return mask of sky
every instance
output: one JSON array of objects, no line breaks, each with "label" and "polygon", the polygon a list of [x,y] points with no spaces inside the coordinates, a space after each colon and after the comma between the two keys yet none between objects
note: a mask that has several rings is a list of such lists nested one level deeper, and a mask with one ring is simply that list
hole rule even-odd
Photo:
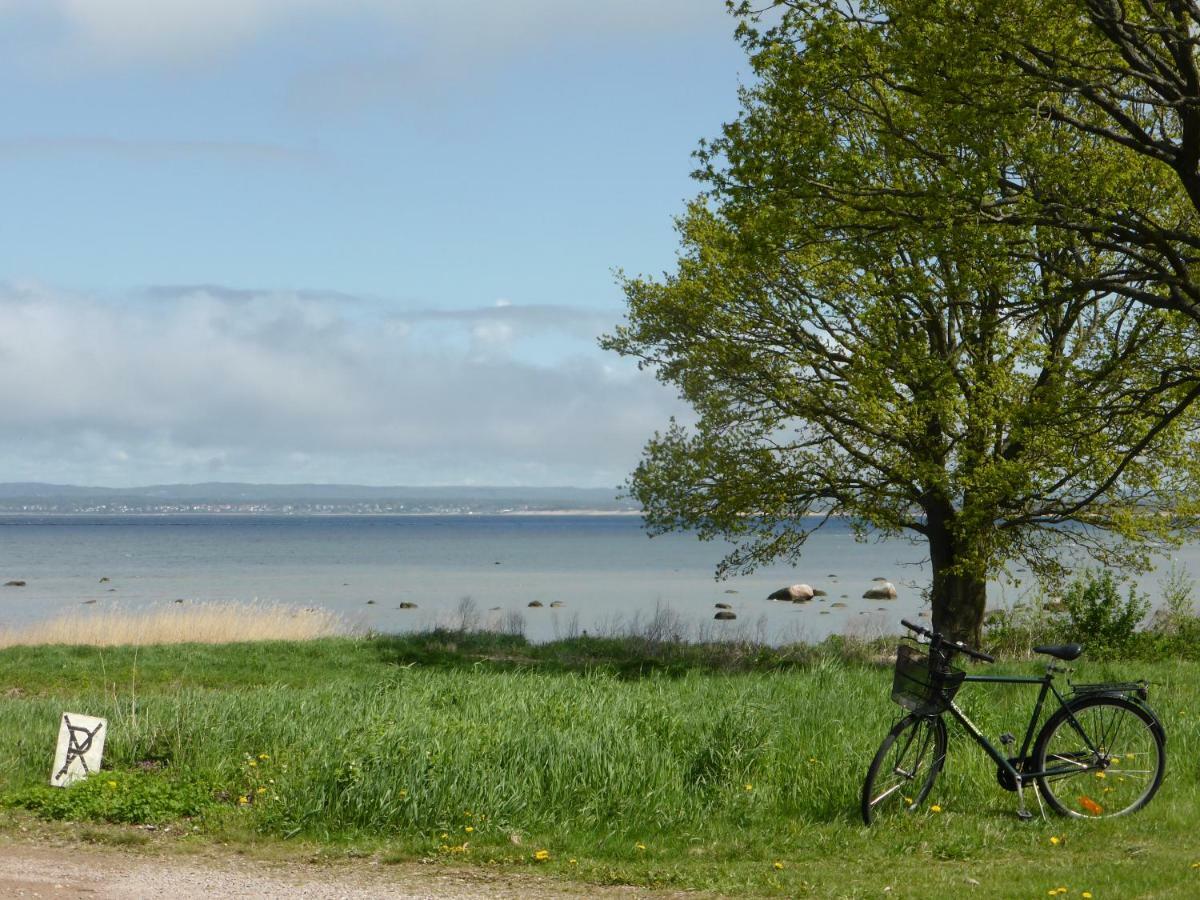
[{"label": "sky", "polygon": [[698,191],[691,151],[737,113],[736,90],[748,73],[722,0],[461,0],[452,4],[381,0],[0,0],[0,409],[0,480],[121,486],[206,481],[615,486],[626,478],[652,432],[689,413],[671,390],[595,344],[624,314],[615,271],[655,275],[672,269],[678,244],[672,220]]}]

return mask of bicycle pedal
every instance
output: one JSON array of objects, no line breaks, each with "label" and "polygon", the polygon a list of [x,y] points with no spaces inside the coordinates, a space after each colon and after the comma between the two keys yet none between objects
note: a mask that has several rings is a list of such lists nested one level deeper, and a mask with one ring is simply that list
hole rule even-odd
[{"label": "bicycle pedal", "polygon": [[1034,814],[1027,809],[1018,809],[1017,814],[1018,818],[1023,821],[1027,821],[1034,818]]}]

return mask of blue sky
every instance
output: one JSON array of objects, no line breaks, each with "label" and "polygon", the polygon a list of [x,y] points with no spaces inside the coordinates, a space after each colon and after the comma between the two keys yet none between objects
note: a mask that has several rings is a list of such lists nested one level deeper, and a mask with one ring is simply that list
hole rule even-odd
[{"label": "blue sky", "polygon": [[732,116],[745,66],[721,0],[522,0],[428,4],[378,0],[0,0],[0,344],[0,401],[10,425],[0,443],[0,479],[109,484],[210,480],[611,485],[623,479],[651,431],[682,410],[670,392],[595,348],[594,338],[622,313],[612,269],[653,274],[671,268],[677,243],[671,220],[698,188],[689,179],[692,148]]}]

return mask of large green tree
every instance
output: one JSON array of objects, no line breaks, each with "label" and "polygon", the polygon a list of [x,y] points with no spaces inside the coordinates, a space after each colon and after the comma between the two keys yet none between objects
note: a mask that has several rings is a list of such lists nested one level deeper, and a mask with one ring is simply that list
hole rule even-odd
[{"label": "large green tree", "polygon": [[[1155,308],[1105,282],[1121,255],[1044,219],[1013,222],[1013,179],[1034,180],[1072,154],[1091,158],[1093,171],[1113,162],[1092,136],[1027,113],[1031,93],[1020,80],[998,77],[974,104],[951,104],[944,72],[916,83],[930,62],[918,28],[892,29],[869,8],[790,3],[771,27],[760,29],[746,10],[740,33],[757,77],[742,93],[742,114],[699,152],[702,194],[679,220],[682,246],[676,271],[661,279],[627,279],[628,321],[603,343],[650,366],[694,406],[694,426],[673,425],[651,440],[630,484],[652,531],[686,528],[737,542],[720,571],[744,571],[770,559],[799,559],[806,536],[832,515],[847,517],[862,534],[909,535],[928,544],[934,627],[978,642],[989,578],[1011,560],[1022,559],[1043,576],[1057,575],[1064,542],[1106,561],[1144,565],[1147,552],[1197,526],[1194,398],[1200,395],[1200,371],[1178,362],[1187,357],[1192,325],[1179,311]],[[1006,65],[978,41],[975,65],[1001,73]],[[1158,184],[1131,183],[1128,189],[1146,204],[1158,203]]]}]

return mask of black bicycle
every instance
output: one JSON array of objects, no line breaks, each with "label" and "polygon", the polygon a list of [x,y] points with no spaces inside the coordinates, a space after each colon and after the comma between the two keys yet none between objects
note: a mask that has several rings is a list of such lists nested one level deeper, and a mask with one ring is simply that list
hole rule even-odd
[{"label": "black bicycle", "polygon": [[[902,642],[897,655],[891,699],[909,711],[888,733],[868,769],[861,796],[861,816],[867,825],[892,812],[914,812],[926,801],[945,762],[947,747],[946,713],[953,717],[996,763],[999,785],[1018,794],[1018,816],[1032,818],[1025,804],[1024,787],[1032,784],[1040,806],[1042,796],[1061,815],[1082,818],[1114,817],[1134,812],[1149,803],[1161,784],[1165,767],[1165,732],[1160,721],[1147,703],[1147,682],[1072,684],[1066,697],[1053,682],[1057,674],[1071,671],[1050,660],[1042,677],[969,675],[949,663],[958,652],[982,662],[995,662],[991,656],[903,619],[903,626],[928,640],[928,645]],[[954,702],[955,694],[964,682],[1041,685],[1019,752],[1015,756],[996,748]],[[1084,649],[1077,643],[1032,648],[1059,661],[1077,660]],[[1049,693],[1059,704],[1033,738]],[[999,736],[1006,751],[1017,741],[1010,732]]]}]

